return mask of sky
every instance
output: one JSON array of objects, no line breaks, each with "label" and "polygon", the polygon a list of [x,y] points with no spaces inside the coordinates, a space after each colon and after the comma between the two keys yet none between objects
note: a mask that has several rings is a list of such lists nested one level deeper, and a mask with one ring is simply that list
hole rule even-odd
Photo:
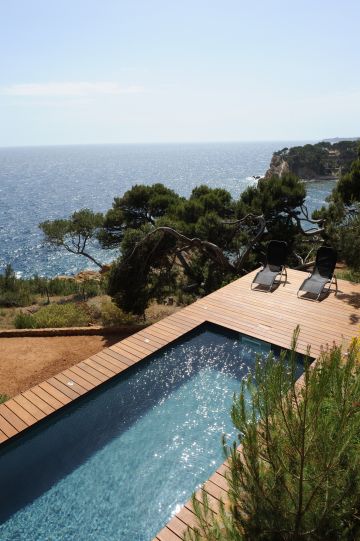
[{"label": "sky", "polygon": [[294,140],[315,140],[332,137],[360,136],[360,74],[359,63],[360,41],[360,2],[356,0],[256,0],[56,0],[0,0],[0,146],[71,144]]}]

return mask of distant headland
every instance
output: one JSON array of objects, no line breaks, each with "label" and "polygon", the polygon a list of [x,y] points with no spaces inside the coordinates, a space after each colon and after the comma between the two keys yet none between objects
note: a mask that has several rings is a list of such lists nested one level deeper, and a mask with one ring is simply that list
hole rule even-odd
[{"label": "distant headland", "polygon": [[291,172],[304,180],[325,180],[338,179],[340,175],[348,171],[352,162],[356,159],[359,145],[360,138],[343,139],[339,138],[325,140],[315,144],[307,144],[303,146],[287,147],[273,153],[270,166],[265,175],[265,178],[269,178],[273,175],[281,176],[287,172]]}]

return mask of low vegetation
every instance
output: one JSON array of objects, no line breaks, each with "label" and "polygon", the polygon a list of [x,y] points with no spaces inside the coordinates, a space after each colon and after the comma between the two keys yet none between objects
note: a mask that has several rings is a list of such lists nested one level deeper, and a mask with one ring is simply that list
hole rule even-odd
[{"label": "low vegetation", "polygon": [[110,327],[124,325],[133,324],[137,321],[132,315],[124,312],[112,302],[108,300],[102,302],[100,310],[100,314],[102,325],[106,327]]},{"label": "low vegetation", "polygon": [[80,299],[85,300],[90,297],[103,293],[106,289],[106,283],[105,279],[99,280],[86,279],[81,281],[77,281],[72,278],[56,278],[50,279],[37,276],[30,278],[17,278],[11,265],[7,265],[4,274],[0,276],[0,307],[22,307],[37,303],[40,301],[44,303],[49,302],[50,297],[63,297],[71,295]]},{"label": "low vegetation", "polygon": [[262,540],[270,541],[305,540],[356,540],[360,537],[360,342],[354,341],[345,356],[339,347],[333,347],[323,352],[313,369],[305,359],[302,385],[296,383],[295,355],[293,347],[289,360],[284,353],[278,362],[270,355],[266,361],[259,361],[254,375],[243,383],[241,393],[233,399],[232,419],[240,438],[231,446],[224,445],[229,467],[227,475],[229,490],[228,501],[223,503],[215,514],[204,491],[201,498],[193,496],[193,504],[198,520],[198,526],[187,533],[187,541],[239,541]]},{"label": "low vegetation", "polygon": [[41,308],[33,314],[19,313],[15,318],[14,324],[17,329],[32,328],[50,328],[73,327],[79,327],[88,325],[92,320],[86,305],[84,305],[73,303],[67,303],[65,304],[52,304]]},{"label": "low vegetation", "polygon": [[[61,278],[49,279],[36,277],[28,279],[17,278],[12,268],[8,266],[4,275],[0,277],[0,306],[3,299],[3,305],[0,309],[0,328],[5,330],[10,328],[25,329],[82,326],[86,326],[90,324],[108,327],[119,327],[123,325],[130,325],[143,324],[144,318],[140,318],[124,311],[113,302],[110,297],[104,294],[107,288],[107,276],[103,274],[84,272],[73,278]],[[174,311],[179,304],[185,304],[193,300],[193,296],[181,292],[176,303],[171,297],[168,306],[164,304],[152,303],[146,313],[147,322],[157,321],[164,314],[168,315]]]},{"label": "low vegetation", "polygon": [[336,273],[337,278],[341,279],[355,283],[360,283],[360,271],[357,271],[349,269],[345,270],[337,270]]}]

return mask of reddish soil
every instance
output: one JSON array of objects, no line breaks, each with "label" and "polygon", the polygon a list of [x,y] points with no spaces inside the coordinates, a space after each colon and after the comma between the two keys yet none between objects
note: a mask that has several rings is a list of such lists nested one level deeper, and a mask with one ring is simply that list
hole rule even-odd
[{"label": "reddish soil", "polygon": [[0,394],[5,394],[10,397],[22,392],[69,367],[79,362],[124,338],[124,336],[113,335],[109,336],[101,336],[95,335],[91,336],[32,337],[6,338],[0,338]]}]

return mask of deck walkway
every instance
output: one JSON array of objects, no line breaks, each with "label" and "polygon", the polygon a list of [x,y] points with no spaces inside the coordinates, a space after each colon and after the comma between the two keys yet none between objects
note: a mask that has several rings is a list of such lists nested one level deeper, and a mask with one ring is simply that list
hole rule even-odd
[{"label": "deck walkway", "polygon": [[[336,297],[332,293],[320,303],[297,299],[296,292],[305,276],[303,272],[288,270],[288,283],[271,293],[251,291],[249,286],[255,273],[250,273],[187,307],[64,371],[0,405],[0,443],[4,443],[29,427],[145,358],[207,321],[235,330],[285,348],[289,347],[292,333],[296,325],[300,324],[300,336],[297,350],[303,354],[311,343],[311,354],[314,358],[319,354],[321,347],[334,342],[346,345],[358,332],[360,320],[360,286],[339,280],[339,292]],[[195,517],[189,502],[156,537],[156,541],[179,541],[188,525],[194,524]],[[224,475],[227,466],[223,464],[205,484],[212,505],[216,508],[219,498],[226,495],[227,484]]]}]

